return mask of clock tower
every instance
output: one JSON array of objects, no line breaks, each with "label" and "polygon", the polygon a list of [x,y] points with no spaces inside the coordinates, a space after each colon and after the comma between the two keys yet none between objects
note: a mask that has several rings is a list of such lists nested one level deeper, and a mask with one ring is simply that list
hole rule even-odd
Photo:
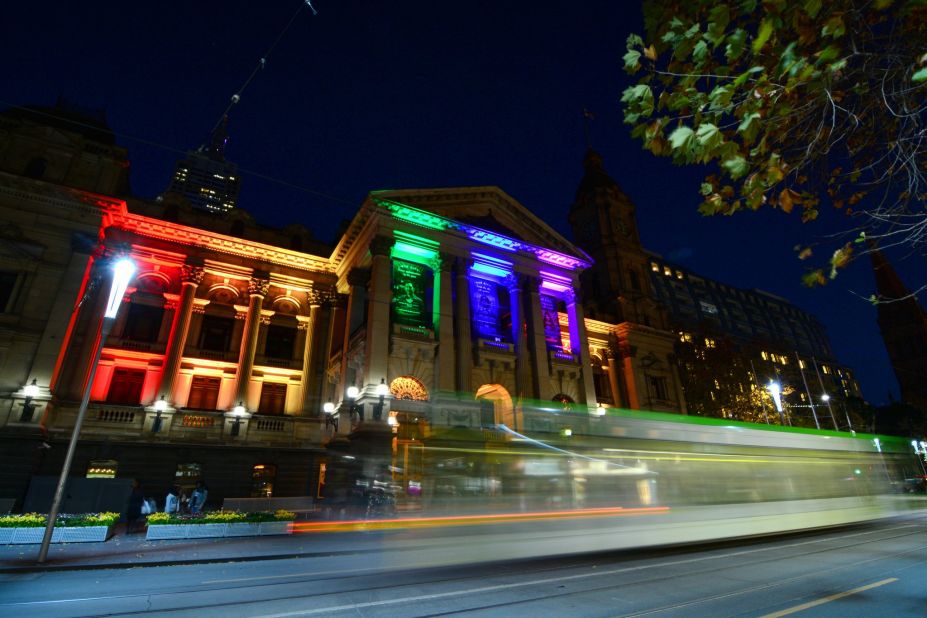
[{"label": "clock tower", "polygon": [[587,316],[610,322],[633,322],[656,328],[665,328],[665,318],[655,302],[649,275],[649,259],[641,245],[635,214],[635,205],[604,169],[601,155],[589,148],[584,159],[585,171],[569,213],[569,220],[576,242],[594,258],[595,264],[582,275],[583,299]]}]

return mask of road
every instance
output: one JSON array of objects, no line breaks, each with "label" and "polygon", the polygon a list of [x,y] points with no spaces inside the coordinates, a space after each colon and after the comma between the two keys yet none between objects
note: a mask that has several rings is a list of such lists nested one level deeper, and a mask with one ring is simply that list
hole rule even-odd
[{"label": "road", "polygon": [[[533,616],[789,616],[921,616],[927,613],[927,516],[916,515],[816,532],[706,545],[599,553],[421,568],[415,568],[415,544],[376,551],[376,536],[407,533],[345,533],[341,549],[309,557],[162,567],[0,574],[0,615],[13,617],[126,615],[219,617],[248,616],[294,617],[301,616]],[[430,530],[429,552],[440,544],[439,532]],[[449,542],[446,551],[453,552],[456,544]]]}]

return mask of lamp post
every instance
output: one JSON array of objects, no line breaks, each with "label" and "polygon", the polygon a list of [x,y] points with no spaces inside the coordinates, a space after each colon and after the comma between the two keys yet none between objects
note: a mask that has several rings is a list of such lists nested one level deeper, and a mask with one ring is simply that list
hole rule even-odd
[{"label": "lamp post", "polygon": [[384,408],[386,395],[389,393],[389,388],[386,384],[384,378],[381,378],[381,383],[377,386],[376,393],[379,397],[379,401],[374,410],[373,417],[375,421],[381,421]]},{"label": "lamp post", "polygon": [[822,396],[821,399],[827,404],[830,415],[834,424],[835,430],[839,431],[839,427],[834,414],[831,402],[830,403],[831,398],[830,395],[825,392]]},{"label": "lamp post", "polygon": [[230,432],[230,436],[235,437],[239,436],[241,425],[241,419],[247,414],[247,410],[242,401],[232,409],[232,413],[234,417]]},{"label": "lamp post", "polygon": [[31,422],[34,412],[36,406],[32,404],[33,399],[39,394],[39,388],[36,383],[36,379],[33,379],[31,383],[27,385],[23,388],[24,397],[23,407],[20,419],[21,422],[26,423]]},{"label": "lamp post", "polygon": [[358,387],[352,385],[347,388],[346,395],[349,401],[349,412],[353,422],[354,413],[358,414],[359,422],[363,422],[364,418],[363,406],[356,406],[356,400],[359,395],[359,391]]},{"label": "lamp post", "polygon": [[326,429],[332,428],[336,434],[338,430],[339,419],[335,414],[335,405],[331,402],[326,402],[323,406],[323,410],[325,418]]},{"label": "lamp post", "polygon": [[154,408],[156,412],[156,415],[152,423],[152,433],[158,433],[161,429],[163,420],[161,415],[167,408],[167,403],[163,395],[154,404]]},{"label": "lamp post", "polygon": [[120,258],[113,266],[113,274],[109,296],[103,317],[99,335],[86,384],[55,493],[49,513],[45,531],[37,561],[42,564],[46,559],[56,520],[61,504],[68,474],[73,460],[80,431],[86,413],[97,368],[103,347],[114,323],[129,283],[137,270],[133,261],[127,258]]},{"label": "lamp post", "polygon": [[780,384],[772,380],[771,380],[766,388],[773,400],[780,417],[780,424],[784,426],[785,424],[785,418],[783,412],[783,407],[781,397],[781,388]]}]

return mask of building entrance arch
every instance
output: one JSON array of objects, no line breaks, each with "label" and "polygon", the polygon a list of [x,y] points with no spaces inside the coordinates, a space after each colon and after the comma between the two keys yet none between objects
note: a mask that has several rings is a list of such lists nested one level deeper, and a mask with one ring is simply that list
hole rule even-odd
[{"label": "building entrance arch", "polygon": [[484,384],[476,390],[475,399],[492,403],[493,414],[492,417],[492,424],[503,424],[512,429],[516,429],[516,414],[513,401],[507,389],[499,384]]}]

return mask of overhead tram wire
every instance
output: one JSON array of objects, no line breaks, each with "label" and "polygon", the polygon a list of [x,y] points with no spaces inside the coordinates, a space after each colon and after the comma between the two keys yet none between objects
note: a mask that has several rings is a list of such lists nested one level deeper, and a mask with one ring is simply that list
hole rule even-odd
[{"label": "overhead tram wire", "polygon": [[230,99],[229,104],[219,117],[212,130],[211,133],[215,133],[233,107],[239,102],[244,92],[258,73],[266,66],[267,60],[276,47],[285,35],[301,12],[307,5],[314,15],[318,15],[310,0],[303,0],[288,22],[281,31],[268,49],[259,60],[256,66],[240,88]]},{"label": "overhead tram wire", "polygon": [[[250,169],[238,167],[238,173],[251,176],[334,202],[355,207],[358,202],[331,195]],[[0,104],[12,109],[15,109],[39,116],[59,120],[71,125],[91,129],[99,129],[99,127],[70,118],[16,104],[0,99]],[[186,155],[187,151],[149,139],[131,135],[110,129],[113,135],[124,140],[135,142],[178,155]]]}]

